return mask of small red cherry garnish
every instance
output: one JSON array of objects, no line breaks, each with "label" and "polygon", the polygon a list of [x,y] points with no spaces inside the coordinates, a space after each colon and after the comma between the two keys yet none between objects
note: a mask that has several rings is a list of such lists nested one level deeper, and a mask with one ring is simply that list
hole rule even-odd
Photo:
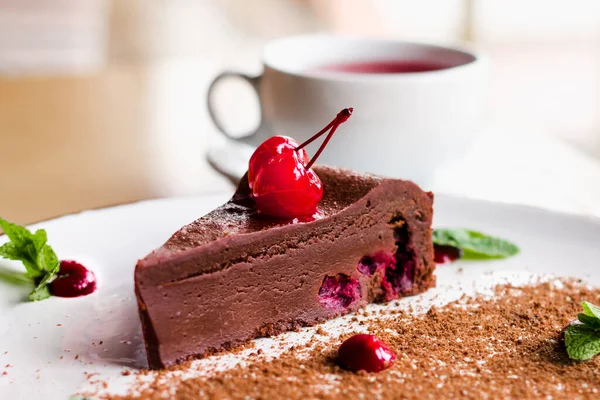
[{"label": "small red cherry garnish", "polygon": [[84,296],[93,293],[96,289],[96,278],[94,273],[76,261],[61,261],[58,276],[50,285],[50,290],[52,295],[60,297],[75,297]]},{"label": "small red cherry garnish", "polygon": [[[265,141],[260,145],[258,147],[250,158],[248,172],[248,180],[249,186],[252,190],[258,172],[262,166],[266,165],[269,160],[275,156],[287,152],[293,153],[300,145],[292,138],[285,136],[273,136]],[[301,149],[296,152],[300,160],[303,164],[307,164],[310,161],[308,155],[304,149]]]},{"label": "small red cherry garnish", "polygon": [[[324,128],[299,146],[293,139],[281,136],[272,137],[260,145],[250,159],[248,175],[249,186],[259,211],[276,217],[291,218],[313,215],[317,212],[317,206],[323,195],[322,183],[311,167],[324,149],[340,124],[346,121],[352,113],[352,107],[343,110]],[[313,158],[309,161],[304,147],[328,131],[329,133]]]},{"label": "small red cherry garnish", "polygon": [[394,352],[385,344],[373,335],[363,334],[357,334],[343,342],[338,351],[338,363],[341,367],[354,372],[363,370],[367,372],[379,372],[392,366],[396,358]]}]

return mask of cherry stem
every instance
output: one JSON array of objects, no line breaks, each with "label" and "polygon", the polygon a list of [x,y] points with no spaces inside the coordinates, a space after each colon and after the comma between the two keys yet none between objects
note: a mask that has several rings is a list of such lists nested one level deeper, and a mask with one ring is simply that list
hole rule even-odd
[{"label": "cherry stem", "polygon": [[327,126],[297,147],[294,151],[298,151],[301,149],[305,147],[321,136],[333,126],[337,120],[336,116]]},{"label": "cherry stem", "polygon": [[330,129],[330,131],[321,145],[313,157],[306,166],[306,169],[309,169],[314,163],[320,155],[335,132],[339,126],[341,124],[347,120],[351,115],[353,111],[352,107],[341,110],[337,115],[327,126],[307,140],[296,148],[295,151],[297,151],[303,148],[321,136],[326,132]]}]

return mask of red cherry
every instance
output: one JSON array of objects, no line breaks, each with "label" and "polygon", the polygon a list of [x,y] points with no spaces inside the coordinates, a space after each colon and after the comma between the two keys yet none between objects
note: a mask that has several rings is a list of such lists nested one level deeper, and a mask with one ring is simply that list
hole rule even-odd
[{"label": "red cherry", "polygon": [[[285,152],[293,152],[299,145],[294,139],[286,136],[273,136],[258,146],[249,161],[248,178],[249,187],[252,189],[257,175],[260,168],[268,162],[272,157]],[[296,151],[299,158],[303,165],[306,165],[309,161],[308,153],[303,149]]]},{"label": "red cherry", "polygon": [[84,296],[93,293],[96,289],[96,278],[93,272],[82,265],[75,261],[61,261],[58,276],[50,285],[50,290],[52,295],[60,297],[75,297]]},{"label": "red cherry", "polygon": [[354,372],[362,370],[369,372],[379,372],[392,366],[396,358],[395,354],[389,347],[374,336],[366,334],[357,334],[343,342],[338,351],[338,363],[344,368]]},{"label": "red cherry", "polygon": [[[314,172],[310,168],[322,152],[340,124],[346,121],[352,113],[353,108],[348,108],[341,111],[327,126],[300,145],[290,138],[279,136],[271,138],[260,145],[251,158],[249,165],[248,179],[250,188],[255,199],[258,210],[264,213],[278,217],[289,218],[308,216],[317,213],[317,206],[323,195],[322,183]],[[309,162],[304,147],[328,131],[330,131],[313,158]]]},{"label": "red cherry", "polygon": [[273,216],[287,218],[312,215],[317,212],[317,206],[323,195],[323,189],[321,181],[312,169],[306,169],[295,152],[278,155],[270,159],[267,164],[261,167],[255,180],[252,192],[258,209],[262,212]]}]

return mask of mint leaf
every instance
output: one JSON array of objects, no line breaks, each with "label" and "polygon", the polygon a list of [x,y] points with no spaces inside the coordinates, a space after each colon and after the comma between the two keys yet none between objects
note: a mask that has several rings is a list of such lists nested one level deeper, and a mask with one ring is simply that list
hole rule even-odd
[{"label": "mint leaf", "polygon": [[600,353],[600,307],[585,301],[582,302],[583,313],[578,314],[579,323],[575,322],[568,326],[564,332],[565,345],[568,354],[571,359],[583,361],[591,358]]},{"label": "mint leaf", "polygon": [[38,251],[37,263],[41,269],[50,273],[58,273],[60,266],[60,262],[57,257],[55,253],[50,246],[45,245]]},{"label": "mint leaf", "polygon": [[10,241],[0,247],[0,257],[17,261],[21,261],[26,270],[25,276],[38,282],[36,287],[29,296],[30,300],[35,301],[44,299],[50,297],[48,285],[55,279],[60,268],[60,262],[54,251],[47,243],[47,233],[42,229],[32,233],[26,228],[12,223],[0,218],[0,226]]},{"label": "mint leaf", "polygon": [[[31,232],[25,228],[9,222],[0,217],[0,226],[11,241],[8,245],[8,253],[6,257],[0,252],[0,256],[13,260],[21,261],[25,267],[27,272],[27,276],[31,278],[37,278],[43,275],[43,272],[37,264],[36,260],[38,251],[38,247],[42,246],[46,243],[39,243],[43,236],[36,231],[37,236],[31,234]],[[7,252],[6,248],[3,253]],[[45,238],[45,231],[43,235]]]},{"label": "mint leaf", "polygon": [[29,295],[30,302],[31,301],[40,301],[48,298],[52,296],[51,295],[48,287],[47,284],[41,285],[40,283]]},{"label": "mint leaf", "polygon": [[590,327],[586,324],[572,324],[565,330],[565,344],[569,357],[574,360],[582,361],[589,360],[600,352],[600,332],[597,330]]},{"label": "mint leaf", "polygon": [[600,321],[600,307],[586,301],[582,301],[582,307],[585,315],[596,318]]},{"label": "mint leaf", "polygon": [[46,274],[42,280],[38,284],[34,290],[30,293],[29,297],[31,301],[37,301],[45,299],[51,296],[48,285],[57,278],[57,272],[51,272]]},{"label": "mint leaf", "polygon": [[11,260],[19,261],[20,260],[22,256],[17,247],[14,243],[8,242],[1,246],[0,247],[0,257]]},{"label": "mint leaf", "polygon": [[11,241],[16,245],[21,246],[26,238],[30,237],[31,233],[25,228],[21,226],[12,223],[1,218],[0,219],[0,227]]},{"label": "mint leaf", "polygon": [[578,314],[578,320],[589,327],[593,329],[600,329],[600,319],[584,314],[579,313],[581,314]]},{"label": "mint leaf", "polygon": [[433,233],[432,238],[434,244],[451,246],[459,248],[464,251],[464,257],[487,258],[504,258],[513,256],[519,253],[519,248],[514,244],[506,240],[484,234],[480,232],[464,229],[435,229]]}]

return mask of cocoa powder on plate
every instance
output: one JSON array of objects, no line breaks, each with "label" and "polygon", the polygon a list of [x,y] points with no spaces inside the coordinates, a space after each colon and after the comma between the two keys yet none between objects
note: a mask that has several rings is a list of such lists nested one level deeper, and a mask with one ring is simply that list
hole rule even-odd
[{"label": "cocoa powder on plate", "polygon": [[440,308],[432,307],[425,315],[414,315],[404,312],[371,314],[367,326],[368,331],[390,345],[396,353],[397,360],[393,367],[380,373],[370,374],[344,371],[335,364],[336,351],[342,340],[356,332],[350,331],[338,339],[329,338],[329,344],[319,343],[309,350],[295,349],[270,362],[253,357],[247,364],[212,376],[181,380],[168,371],[161,371],[153,383],[134,387],[131,395],[106,397],[113,400],[162,399],[167,391],[170,399],[376,399],[538,399],[600,399],[600,356],[586,362],[570,361],[559,341],[560,330],[578,314],[582,300],[600,304],[600,289],[591,289],[576,281],[563,281],[556,284],[547,282],[518,288],[508,285],[498,286],[492,298],[464,298]]}]

